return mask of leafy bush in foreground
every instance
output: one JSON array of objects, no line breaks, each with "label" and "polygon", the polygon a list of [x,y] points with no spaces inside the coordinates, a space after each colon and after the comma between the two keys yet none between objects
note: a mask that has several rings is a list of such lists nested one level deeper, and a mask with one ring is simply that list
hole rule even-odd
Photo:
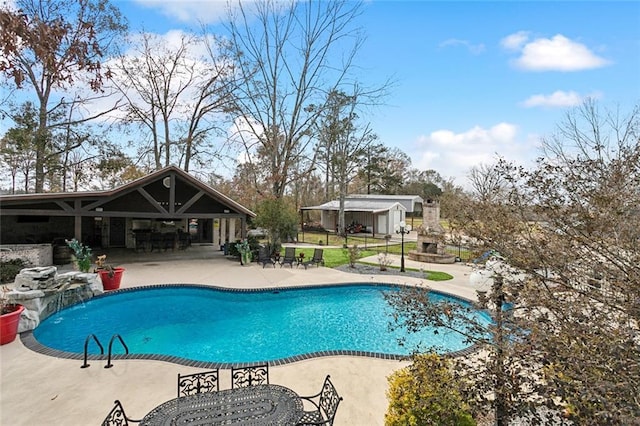
[{"label": "leafy bush in foreground", "polygon": [[395,372],[388,378],[390,386],[387,394],[389,401],[388,411],[385,415],[385,426],[420,426],[424,425],[453,426],[473,426],[477,424],[472,417],[458,390],[458,386],[450,369],[450,363],[445,359],[435,354],[415,356],[411,365]]}]

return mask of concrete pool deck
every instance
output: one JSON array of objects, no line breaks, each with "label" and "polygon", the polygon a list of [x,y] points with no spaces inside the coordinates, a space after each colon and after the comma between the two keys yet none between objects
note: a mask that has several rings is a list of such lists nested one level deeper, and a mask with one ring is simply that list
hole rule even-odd
[{"label": "concrete pool deck", "polygon": [[[14,426],[23,425],[99,425],[118,398],[129,416],[138,420],[159,404],[175,397],[177,373],[188,374],[202,369],[153,360],[113,360],[113,368],[105,369],[106,361],[89,360],[90,368],[81,369],[82,361],[56,358],[30,351],[19,339],[0,347],[0,425]],[[444,265],[426,264],[405,259],[405,266],[446,272],[454,276],[453,281],[433,282],[402,276],[353,274],[322,267],[296,268],[282,267],[242,266],[205,246],[186,250],[182,259],[174,258],[170,252],[160,258],[138,254],[120,258],[110,255],[109,260],[126,269],[121,288],[160,284],[202,284],[236,288],[264,288],[352,282],[375,282],[428,285],[434,289],[467,298],[475,298],[475,289],[468,280],[473,268],[462,264]],[[407,362],[353,356],[331,356],[310,359],[270,368],[270,382],[287,386],[301,395],[310,395],[318,392],[326,375],[330,374],[339,393],[344,399],[338,410],[335,425],[366,426],[383,425],[387,404],[386,393],[388,376]],[[220,370],[220,389],[230,388],[230,370]],[[366,261],[377,264],[377,257],[372,257]],[[399,265],[399,256],[394,256],[394,265]]]}]

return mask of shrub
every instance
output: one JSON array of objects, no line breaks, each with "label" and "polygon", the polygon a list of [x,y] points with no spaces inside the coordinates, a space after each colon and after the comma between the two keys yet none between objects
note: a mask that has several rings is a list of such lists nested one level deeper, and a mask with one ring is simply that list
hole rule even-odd
[{"label": "shrub", "polygon": [[388,255],[387,253],[379,253],[378,256],[378,260],[379,266],[381,271],[386,271],[391,264],[392,264],[392,260]]},{"label": "shrub", "polygon": [[30,266],[28,263],[21,259],[13,259],[9,260],[0,262],[0,283],[9,283],[14,281],[16,276],[21,270]]},{"label": "shrub", "polygon": [[357,244],[355,244],[351,246],[346,248],[349,262],[349,266],[352,268],[355,268],[356,262],[360,256],[361,251]]},{"label": "shrub", "polygon": [[403,426],[407,425],[416,426],[428,425],[449,426],[473,426],[477,424],[472,417],[458,390],[459,386],[454,377],[449,362],[445,359],[435,354],[415,355],[412,365],[397,371],[388,378],[390,386],[387,394],[389,405],[385,418],[385,426]]}]

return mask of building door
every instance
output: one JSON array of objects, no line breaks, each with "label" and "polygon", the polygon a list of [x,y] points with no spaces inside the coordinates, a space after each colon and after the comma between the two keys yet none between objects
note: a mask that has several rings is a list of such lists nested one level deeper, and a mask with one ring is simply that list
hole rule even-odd
[{"label": "building door", "polygon": [[126,247],[126,219],[121,217],[111,217],[109,225],[109,247]]},{"label": "building door", "polygon": [[390,233],[387,225],[387,214],[381,214],[377,216],[377,227],[376,231],[379,233],[389,234]]}]

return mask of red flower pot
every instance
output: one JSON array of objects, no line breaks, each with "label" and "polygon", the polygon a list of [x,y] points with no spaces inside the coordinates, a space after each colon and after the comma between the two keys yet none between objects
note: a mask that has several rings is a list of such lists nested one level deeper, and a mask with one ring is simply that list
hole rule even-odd
[{"label": "red flower pot", "polygon": [[4,308],[7,309],[13,309],[13,311],[0,315],[0,345],[12,342],[16,336],[21,314],[24,310],[24,306],[20,305],[9,305]]},{"label": "red flower pot", "polygon": [[119,267],[113,268],[113,275],[111,276],[109,270],[100,270],[98,271],[105,291],[119,289],[123,273],[126,269]]}]

